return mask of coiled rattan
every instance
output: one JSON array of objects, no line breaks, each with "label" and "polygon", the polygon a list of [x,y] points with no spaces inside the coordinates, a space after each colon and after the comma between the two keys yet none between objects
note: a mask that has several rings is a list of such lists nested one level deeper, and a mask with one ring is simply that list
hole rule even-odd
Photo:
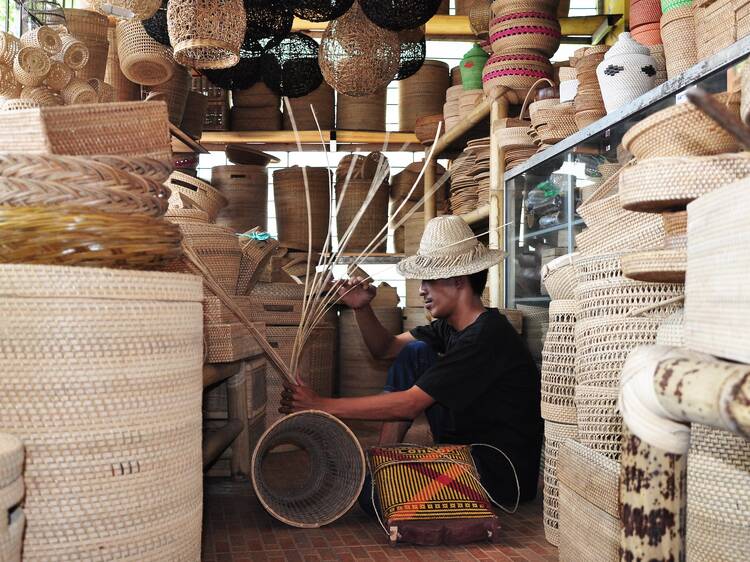
[{"label": "coiled rattan", "polygon": [[577,439],[577,428],[575,424],[564,424],[545,421],[544,426],[544,465],[543,476],[544,486],[543,490],[544,500],[544,507],[543,520],[545,537],[549,543],[558,546],[560,538],[559,523],[559,500],[557,470],[559,449],[565,439]]},{"label": "coiled rattan", "polygon": [[575,330],[575,317],[577,306],[575,300],[554,300],[550,303],[549,314],[549,325],[543,347],[542,354],[541,381],[541,412],[544,419],[558,423],[575,424],[576,420],[574,399],[576,347]]}]

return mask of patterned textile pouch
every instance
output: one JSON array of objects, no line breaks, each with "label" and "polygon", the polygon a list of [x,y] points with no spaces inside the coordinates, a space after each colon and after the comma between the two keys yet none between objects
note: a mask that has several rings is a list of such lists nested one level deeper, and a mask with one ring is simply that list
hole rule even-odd
[{"label": "patterned textile pouch", "polygon": [[499,540],[500,523],[492,508],[492,500],[480,482],[469,445],[438,445],[429,447],[405,445],[383,447],[371,447],[367,454],[368,465],[373,483],[373,505],[377,494],[380,510],[376,509],[380,523],[393,544],[400,542],[421,545],[455,545],[485,540],[495,541]]}]

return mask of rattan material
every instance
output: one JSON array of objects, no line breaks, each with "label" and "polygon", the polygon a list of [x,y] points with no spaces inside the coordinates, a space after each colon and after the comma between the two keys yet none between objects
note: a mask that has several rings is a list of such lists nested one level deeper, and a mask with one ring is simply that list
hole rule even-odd
[{"label": "rattan material", "polygon": [[564,441],[559,450],[557,474],[559,483],[559,518],[560,534],[559,555],[561,560],[588,562],[614,561],[619,559],[619,546],[620,526],[618,509],[619,483],[619,467],[618,463],[599,454],[584,445],[569,439]]},{"label": "rattan material", "polygon": [[44,86],[40,86],[36,87],[25,87],[21,90],[20,99],[27,99],[35,101],[39,107],[48,106],[46,107],[62,105],[63,101],[62,97],[49,88]]},{"label": "rattan material", "polygon": [[258,227],[265,232],[267,228],[268,188],[268,176],[264,166],[246,166],[232,165],[230,166],[219,166],[212,168],[212,184],[227,199],[227,204],[219,213],[216,220],[217,224],[230,228],[236,232],[243,233],[254,227]]},{"label": "rattan material", "polygon": [[729,0],[718,0],[714,2],[702,2],[695,5],[694,12],[697,53],[699,61],[709,57],[730,45],[738,39],[737,35],[735,15],[735,3]]},{"label": "rattan material", "polygon": [[20,94],[22,87],[16,80],[12,67],[0,64],[0,95],[4,98],[17,98]]},{"label": "rattan material", "polygon": [[88,48],[85,43],[68,34],[61,34],[62,45],[62,49],[55,57],[55,59],[63,62],[73,70],[80,70],[85,67],[89,59],[90,54]]},{"label": "rattan material", "polygon": [[400,44],[398,34],[376,25],[366,16],[357,1],[348,12],[328,25],[323,35],[318,54],[318,59],[324,79],[337,91],[350,96],[361,96],[371,94],[387,85],[398,71],[400,58]]},{"label": "rattan material", "polygon": [[142,20],[150,18],[161,7],[162,0],[88,0],[88,5],[93,9],[105,14],[111,15],[117,18]]},{"label": "rattan material", "polygon": [[218,69],[231,67],[239,62],[239,51],[244,39],[246,28],[246,20],[242,0],[171,0],[167,7],[167,18],[170,41],[174,49],[175,60],[181,65],[200,69]]},{"label": "rattan material", "polygon": [[114,101],[114,90],[113,86],[97,78],[91,78],[86,82],[93,88],[97,95],[99,103],[109,103]]},{"label": "rattan material", "polygon": [[721,154],[717,156],[653,158],[642,161],[623,170],[620,181],[620,195],[622,206],[628,209],[652,212],[683,209],[688,203],[727,184],[750,175],[750,155],[745,152],[736,154]]},{"label": "rattan material", "polygon": [[180,126],[181,129],[195,139],[199,139],[202,134],[204,121],[208,103],[208,97],[200,92],[189,91],[187,94],[185,108]]},{"label": "rattan material", "polygon": [[12,66],[21,46],[20,40],[16,37],[8,32],[0,31],[0,63],[7,65]]},{"label": "rattan material", "polygon": [[577,253],[561,256],[549,262],[542,267],[541,278],[551,299],[573,299],[576,282],[576,271],[574,265]]},{"label": "rattan material", "polygon": [[561,37],[560,26],[556,15],[538,10],[527,10],[516,12],[508,12],[492,19],[489,29],[489,36],[494,53],[504,53],[514,50],[529,50],[540,53],[548,57],[554,54],[559,46]]},{"label": "rattan material", "polygon": [[[629,129],[623,138],[623,146],[639,160],[656,157],[669,156],[706,156],[738,151],[738,145],[735,139],[693,104],[686,102],[662,110],[644,119]],[[739,116],[740,94],[725,94],[714,95],[715,99],[722,104],[734,115]]]},{"label": "rattan material", "polygon": [[153,158],[144,157],[109,155],[90,155],[90,159],[110,165],[120,170],[140,176],[159,183],[163,183],[168,179],[172,169],[171,161],[158,160]]},{"label": "rattan material", "polygon": [[175,170],[170,176],[168,184],[172,191],[172,197],[170,200],[170,206],[175,205],[178,207],[185,205],[180,203],[186,198],[192,205],[207,213],[211,222],[215,221],[220,210],[227,205],[227,199],[217,190],[207,182]]},{"label": "rattan material", "polygon": [[385,131],[387,90],[385,88],[371,95],[362,97],[353,97],[339,94],[337,101],[336,128],[346,130]]},{"label": "rattan material", "polygon": [[150,88],[151,95],[158,94],[156,99],[160,99],[166,102],[170,121],[174,126],[179,126],[183,117],[187,100],[188,92],[190,88],[191,77],[189,71],[183,67],[177,65],[172,76],[168,81]]},{"label": "rattan material", "polygon": [[263,352],[254,337],[242,323],[234,322],[225,324],[204,324],[204,363],[224,363],[236,361],[259,355]]},{"label": "rattan material", "polygon": [[249,87],[241,90],[232,90],[232,102],[234,107],[260,107],[278,109],[280,106],[280,96],[269,88],[264,82],[259,82]]},{"label": "rattan material", "polygon": [[640,213],[620,210],[617,217],[604,224],[587,228],[576,237],[576,244],[581,253],[588,255],[602,254],[612,252],[639,249],[654,249],[662,247],[664,243],[664,229],[660,216],[646,213]]},{"label": "rattan material", "polygon": [[511,53],[495,54],[489,58],[483,69],[483,87],[486,95],[492,98],[502,95],[508,96],[511,103],[521,104],[532,86],[541,78],[553,79],[554,73],[548,58],[532,52]]},{"label": "rattan material", "polygon": [[[110,44],[106,41],[99,41],[95,42],[84,42],[89,52],[89,57],[85,66],[76,72],[77,77],[83,79],[96,79],[103,80],[105,76],[108,59]],[[113,44],[112,49],[117,48]]]},{"label": "rattan material", "polygon": [[693,15],[693,8],[689,3],[664,13],[660,20],[662,41],[663,39],[667,74],[670,79],[675,77],[694,65],[698,61],[695,25]]},{"label": "rattan material", "polygon": [[[329,414],[313,410],[292,414],[278,421],[263,434],[252,456],[252,481],[258,499],[268,512],[282,522],[297,527],[320,527],[333,522],[349,510],[355,502],[362,488],[365,475],[364,455],[353,433],[341,422]],[[282,487],[270,485],[271,476],[263,464],[271,450],[280,445],[293,445],[302,449],[310,460],[309,471],[303,480]],[[298,458],[289,453],[288,467],[298,472]]]},{"label": "rattan material", "polygon": [[365,15],[379,27],[396,31],[416,28],[426,23],[438,10],[441,0],[392,0],[388,2],[384,2],[377,0],[359,0]]},{"label": "rattan material", "polygon": [[543,519],[545,536],[546,540],[555,546],[559,545],[559,505],[557,472],[559,453],[559,449],[565,439],[575,439],[577,435],[577,428],[575,424],[564,424],[545,421],[544,426],[544,469],[543,473],[544,487],[544,512]]},{"label": "rattan material", "polygon": [[4,101],[1,109],[5,112],[18,111],[22,110],[38,108],[40,107],[39,103],[33,100],[29,99],[8,99]]},{"label": "rattan material", "polygon": [[305,191],[305,174],[309,188],[312,236],[311,241],[313,250],[321,250],[324,245],[330,218],[330,201],[329,192],[330,172],[325,168],[302,167],[295,166],[290,168],[276,170],[273,174],[274,194],[279,240],[282,245],[307,251],[309,242],[307,210]]},{"label": "rattan material", "polygon": [[490,20],[492,19],[492,14],[489,2],[478,2],[470,9],[469,16],[469,21],[472,31],[477,38],[486,39],[489,37]]},{"label": "rattan material", "polygon": [[664,249],[633,253],[622,257],[622,266],[624,275],[631,279],[649,282],[678,283],[684,283],[687,266],[687,255],[685,249]]},{"label": "rattan material", "polygon": [[98,101],[98,95],[91,85],[87,82],[79,78],[73,78],[68,83],[61,91],[61,95],[66,105],[86,104],[97,103]]},{"label": "rattan material", "polygon": [[48,26],[42,26],[37,28],[31,29],[26,32],[21,36],[20,41],[22,46],[28,46],[41,48],[50,56],[54,55],[60,52],[62,48],[62,42],[59,35],[55,30]]},{"label": "rattan material", "polygon": [[239,306],[248,318],[255,322],[261,322],[269,325],[282,326],[297,326],[301,323],[303,302],[304,285],[293,283],[267,283],[259,282],[253,285],[251,291],[245,291],[246,296],[237,299]]},{"label": "rattan material", "polygon": [[86,9],[82,9],[64,8],[65,22],[65,26],[70,34],[79,38],[83,41],[90,39],[96,41],[103,41],[107,40],[108,34],[108,20],[106,16],[95,11]]},{"label": "rattan material", "polygon": [[351,8],[354,0],[305,0],[303,3],[298,0],[283,0],[283,3],[289,6],[293,9],[294,15],[307,21],[322,22],[334,20],[343,15]]},{"label": "rattan material", "polygon": [[291,106],[291,115],[285,103],[282,119],[284,130],[293,130],[291,119],[292,114],[298,130],[309,130],[316,131],[319,126],[322,131],[335,129],[335,90],[324,81],[318,88],[309,94],[298,98],[289,98],[289,106]]},{"label": "rattan material", "polygon": [[[364,212],[352,232],[345,251],[358,252],[365,251],[366,248],[377,252],[386,252],[386,240],[372,246],[367,247],[374,238],[383,232],[388,220],[389,185],[386,181],[376,188]],[[337,224],[337,231],[343,235],[360,212],[373,186],[373,179],[358,179],[350,178],[348,182],[344,179],[336,182],[336,194],[338,203]]]},{"label": "rattan material", "polygon": [[65,64],[59,61],[53,60],[45,81],[48,87],[59,92],[69,83],[73,76],[73,71]]},{"label": "rattan material", "polygon": [[657,331],[656,345],[662,345],[674,347],[685,347],[684,328],[684,310],[678,310],[662,321]]},{"label": "rattan material", "polygon": [[[136,556],[140,561],[161,561],[174,557],[196,561],[200,555],[202,496],[201,451],[201,352],[202,342],[201,283],[197,277],[150,272],[123,272],[110,269],[4,265],[0,267],[0,310],[4,319],[4,344],[0,359],[4,375],[0,381],[0,425],[23,440],[27,453],[24,478],[27,486],[24,509],[28,518],[24,541],[25,560],[121,559]],[[65,328],[51,338],[56,326]]]},{"label": "rattan material", "polygon": [[319,54],[319,45],[314,39],[302,33],[294,32],[284,37],[278,44],[267,48],[262,58],[262,67],[263,79],[267,86],[280,95],[291,97],[300,97],[310,93],[320,86],[323,80],[323,76],[318,62]]},{"label": "rattan material", "polygon": [[120,64],[117,45],[116,32],[116,27],[109,28],[108,37],[110,48],[108,52],[107,65],[105,71],[105,81],[113,86],[113,101],[123,102],[140,100],[141,94],[140,89],[140,85],[130,81],[123,73]]},{"label": "rattan material", "polygon": [[[0,433],[0,489],[4,489],[12,484],[22,476],[24,457],[24,450],[23,445],[17,437],[7,433]],[[0,506],[6,510],[9,506]]]},{"label": "rattan material", "polygon": [[575,389],[575,398],[579,441],[594,451],[612,460],[619,461],[621,450],[622,426],[622,417],[617,405],[619,389],[605,387],[577,385]]},{"label": "rattan material", "polygon": [[400,82],[399,87],[399,129],[403,131],[413,131],[418,117],[441,113],[445,102],[445,93],[450,85],[449,66],[441,61],[431,60],[426,60],[420,69],[412,76]]},{"label": "rattan material", "polygon": [[275,240],[271,239],[264,241],[257,240],[250,238],[241,237],[240,242],[241,256],[236,295],[246,295],[255,287],[257,282],[279,244]]},{"label": "rattan material", "polygon": [[702,562],[717,560],[736,562],[747,560],[750,555],[750,442],[738,435],[722,430],[692,423],[688,455],[686,549],[689,559]]},{"label": "rattan material", "polygon": [[570,424],[576,424],[576,417],[574,399],[575,373],[574,368],[576,353],[575,330],[575,315],[577,307],[575,300],[554,300],[550,303],[549,314],[549,325],[543,347],[542,354],[541,381],[541,412],[544,419],[554,422]]},{"label": "rattan material", "polygon": [[25,86],[38,86],[43,82],[50,69],[51,62],[48,56],[42,49],[35,47],[22,47],[18,52],[13,62],[13,70],[16,80],[21,84]]},{"label": "rattan material", "polygon": [[137,20],[130,20],[117,23],[116,38],[118,57],[122,72],[127,79],[135,83],[150,86],[161,84],[172,78],[175,68],[174,59],[170,50],[154,40],[147,34],[141,22]]}]

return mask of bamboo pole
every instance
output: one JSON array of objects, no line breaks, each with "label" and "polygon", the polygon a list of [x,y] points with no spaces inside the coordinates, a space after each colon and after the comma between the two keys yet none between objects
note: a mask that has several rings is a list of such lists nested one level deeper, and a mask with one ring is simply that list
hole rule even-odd
[{"label": "bamboo pole", "polygon": [[229,419],[238,419],[241,424],[241,430],[231,445],[230,473],[233,480],[246,480],[250,473],[250,448],[248,423],[247,386],[244,369],[226,380],[227,400],[227,413]]},{"label": "bamboo pole", "polygon": [[436,165],[433,159],[425,164],[424,171],[424,184],[425,188],[424,205],[424,218],[425,228],[429,221],[437,216],[436,197],[431,189],[435,182],[436,172]]},{"label": "bamboo pole", "polygon": [[[504,97],[498,97],[491,102],[490,115],[490,180],[489,203],[489,248],[494,249],[504,249],[505,241],[504,230],[498,227],[504,223],[503,217],[504,211],[504,179],[505,167],[504,156],[493,132],[494,123],[498,120],[508,116],[508,100]],[[504,261],[489,269],[490,306],[494,308],[500,308],[504,303]]]}]

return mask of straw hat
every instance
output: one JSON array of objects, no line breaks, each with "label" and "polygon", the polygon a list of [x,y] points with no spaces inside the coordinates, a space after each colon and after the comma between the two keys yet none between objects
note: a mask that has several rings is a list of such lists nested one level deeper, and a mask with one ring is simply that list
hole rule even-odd
[{"label": "straw hat", "polygon": [[401,261],[397,267],[400,274],[409,279],[433,280],[468,275],[485,270],[498,263],[503,258],[503,252],[499,250],[491,250],[477,240],[468,224],[460,217],[452,215],[435,218],[429,221],[423,234],[417,254]]}]

